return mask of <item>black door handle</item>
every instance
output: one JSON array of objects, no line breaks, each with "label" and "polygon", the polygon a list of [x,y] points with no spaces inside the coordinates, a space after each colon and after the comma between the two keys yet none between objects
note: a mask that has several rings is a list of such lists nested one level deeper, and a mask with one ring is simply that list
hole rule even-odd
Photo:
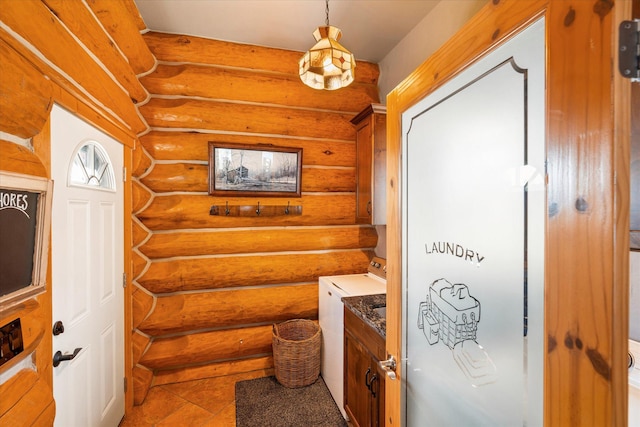
[{"label": "black door handle", "polygon": [[371,380],[369,384],[370,386],[370,390],[373,398],[376,398],[377,392],[375,387],[374,386],[374,382],[376,385],[378,380],[378,376],[379,375],[376,374],[372,375]]},{"label": "black door handle", "polygon": [[73,354],[64,355],[60,352],[62,351],[58,351],[54,354],[53,361],[53,366],[56,367],[63,361],[68,361],[74,359],[77,354],[83,349],[81,348],[76,348],[73,353]]},{"label": "black door handle", "polygon": [[366,372],[365,375],[365,384],[367,388],[367,389],[371,390],[371,384],[369,380],[369,376],[371,372],[371,368],[369,367]]}]

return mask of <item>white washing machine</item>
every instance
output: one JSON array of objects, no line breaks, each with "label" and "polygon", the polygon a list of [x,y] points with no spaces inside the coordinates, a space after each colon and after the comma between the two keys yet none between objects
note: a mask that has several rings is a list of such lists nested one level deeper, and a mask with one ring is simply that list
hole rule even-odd
[{"label": "white washing machine", "polygon": [[334,276],[323,276],[319,278],[319,323],[322,330],[321,363],[321,375],[343,416],[347,419],[344,407],[343,393],[344,381],[343,355],[344,319],[344,306],[342,302],[342,297],[381,294],[386,293],[386,263],[384,259],[375,257],[371,260],[366,273]]},{"label": "white washing machine", "polygon": [[629,340],[629,387],[628,392],[629,396],[628,409],[628,427],[640,427],[640,342]]}]

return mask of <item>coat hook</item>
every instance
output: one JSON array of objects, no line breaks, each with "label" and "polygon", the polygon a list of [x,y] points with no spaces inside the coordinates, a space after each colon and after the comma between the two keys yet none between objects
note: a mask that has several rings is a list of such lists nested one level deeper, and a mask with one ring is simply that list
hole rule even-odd
[{"label": "coat hook", "polygon": [[228,205],[228,201],[226,201],[225,204],[225,214],[227,217],[230,213],[229,207]]},{"label": "coat hook", "polygon": [[289,212],[290,202],[289,200],[288,203],[284,211],[285,214],[288,215],[289,215],[290,211]]},{"label": "coat hook", "polygon": [[259,216],[261,214],[260,207],[260,203],[259,201],[257,206],[256,213]]}]

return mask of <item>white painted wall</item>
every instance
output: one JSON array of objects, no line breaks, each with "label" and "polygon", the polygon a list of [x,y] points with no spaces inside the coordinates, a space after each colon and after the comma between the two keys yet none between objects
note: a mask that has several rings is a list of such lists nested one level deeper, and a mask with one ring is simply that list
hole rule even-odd
[{"label": "white painted wall", "polygon": [[403,80],[448,40],[474,15],[486,4],[488,0],[443,0],[403,39],[399,42],[379,64],[380,69],[379,86],[381,102],[386,105],[386,96]]}]

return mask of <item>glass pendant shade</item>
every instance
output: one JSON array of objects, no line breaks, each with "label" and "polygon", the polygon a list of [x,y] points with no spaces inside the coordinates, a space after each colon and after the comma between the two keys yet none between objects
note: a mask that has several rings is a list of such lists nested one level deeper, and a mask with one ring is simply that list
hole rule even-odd
[{"label": "glass pendant shade", "polygon": [[299,62],[299,72],[302,82],[315,89],[334,90],[347,86],[353,82],[355,74],[354,71],[356,64],[354,56],[338,42],[341,36],[341,30],[335,27],[327,25],[318,28],[313,34],[317,42],[312,48],[303,55]]}]

